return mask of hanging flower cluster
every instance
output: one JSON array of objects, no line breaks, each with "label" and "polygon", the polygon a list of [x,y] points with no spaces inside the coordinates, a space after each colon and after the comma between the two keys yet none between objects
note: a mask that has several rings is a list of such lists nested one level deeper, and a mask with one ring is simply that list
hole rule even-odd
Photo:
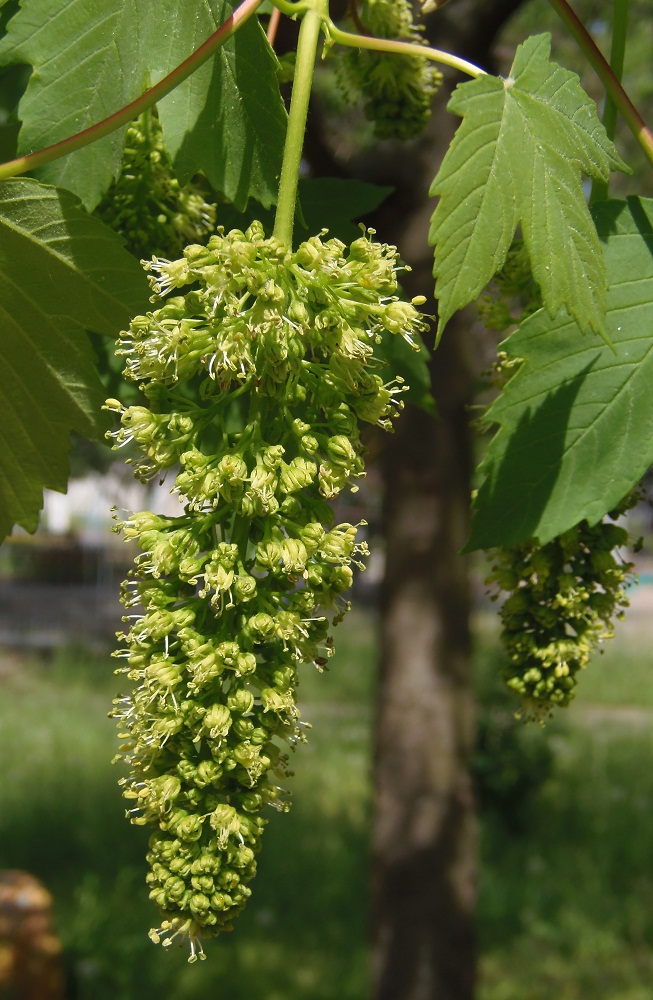
[{"label": "hanging flower cluster", "polygon": [[134,611],[119,654],[134,690],[114,704],[123,742],[119,754],[131,767],[123,782],[132,822],[154,826],[148,857],[150,894],[165,919],[150,936],[167,944],[179,933],[190,934],[192,958],[202,955],[199,935],[227,930],[249,896],[267,806],[286,809],[286,796],[279,783],[287,773],[286,747],[305,739],[295,699],[300,663],[324,666],[333,650],[330,629],[349,607],[343,596],[367,547],[351,523],[335,524],[329,501],[364,475],[359,420],[387,428],[401,406],[401,384],[385,383],[372,354],[383,330],[401,335],[411,342],[427,325],[413,304],[397,298],[397,251],[364,235],[347,249],[339,240],[312,237],[292,253],[254,223],[248,230],[214,234],[206,246],[190,245],[178,261],[154,259],[148,264],[156,309],[134,320],[117,345],[128,377],[140,383],[149,405],[125,407],[115,399],[105,405],[121,418],[114,445],[132,447],[135,473],[143,481],[175,468],[174,490],[183,504],[179,517],[137,512],[118,524],[125,538],[136,540],[140,551],[123,591],[123,603]]},{"label": "hanging flower cluster", "polygon": [[488,582],[509,595],[501,607],[502,641],[510,662],[503,676],[508,688],[520,696],[524,718],[543,720],[555,707],[566,706],[574,697],[579,671],[586,667],[592,655],[603,641],[613,636],[613,619],[620,618],[628,605],[627,588],[633,577],[633,564],[623,559],[619,550],[632,545],[633,540],[625,528],[613,521],[635,505],[640,495],[637,490],[632,492],[615,511],[592,527],[584,521],[542,546],[535,542],[498,550]]},{"label": "hanging flower cluster", "polygon": [[182,253],[184,246],[191,242],[204,241],[215,228],[216,206],[206,200],[208,192],[194,180],[182,186],[174,175],[170,158],[164,144],[162,129],[155,108],[150,108],[128,126],[125,138],[121,173],[95,212],[102,221],[123,235],[128,250],[139,258],[148,258],[154,253],[158,255],[175,256]]},{"label": "hanging flower cluster", "polygon": [[[421,134],[428,120],[433,98],[443,79],[442,75],[431,62],[418,56],[408,56],[365,49],[350,48],[341,57],[341,83],[343,91],[353,100],[357,100],[360,93],[365,101],[365,116],[374,123],[374,133],[378,139],[409,139]],[[421,30],[413,24],[413,12],[409,0],[363,0],[361,7],[361,19],[368,33],[380,38],[414,42],[418,45],[423,42]]]}]

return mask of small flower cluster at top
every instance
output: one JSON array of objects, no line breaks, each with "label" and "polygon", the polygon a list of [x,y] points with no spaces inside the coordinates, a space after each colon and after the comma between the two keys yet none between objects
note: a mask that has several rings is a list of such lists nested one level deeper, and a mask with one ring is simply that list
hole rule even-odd
[{"label": "small flower cluster at top", "polygon": [[[429,118],[432,100],[442,81],[442,75],[427,58],[363,49],[350,48],[340,58],[340,83],[345,94],[354,102],[360,93],[365,101],[364,110],[366,118],[374,123],[374,135],[380,139],[412,139],[422,132]],[[363,0],[361,7],[361,20],[366,30],[372,35],[380,38],[414,42],[417,48],[423,41],[422,32],[413,22],[413,13],[409,0]]]},{"label": "small flower cluster at top", "polygon": [[411,339],[427,328],[415,304],[398,299],[396,250],[363,235],[347,249],[339,240],[313,236],[292,252],[254,223],[247,231],[217,232],[205,246],[189,245],[177,261],[154,259],[148,264],[156,309],[135,318],[117,345],[128,377],[141,384],[148,405],[128,406],[109,399],[105,406],[121,418],[114,445],[131,449],[135,474],[143,480],[175,468],[174,490],[184,505],[178,518],[144,511],[125,518],[117,528],[141,550],[122,592],[131,623],[119,653],[134,690],[114,703],[123,740],[119,755],[131,768],[123,782],[132,822],[154,826],[148,854],[150,895],[163,914],[163,924],[150,935],[167,945],[178,933],[191,936],[191,958],[203,957],[199,936],[227,929],[248,898],[267,805],[286,810],[286,794],[279,783],[288,772],[285,748],[305,739],[295,699],[300,663],[324,667],[333,650],[330,629],[349,607],[343,596],[366,549],[352,523],[335,524],[329,501],[364,475],[359,420],[387,428],[401,407],[401,384],[384,382],[372,354],[383,330]]},{"label": "small flower cluster at top", "polygon": [[608,516],[593,526],[584,521],[544,545],[533,542],[497,551],[488,583],[509,594],[501,607],[502,641],[510,662],[503,675],[507,686],[522,699],[521,717],[543,721],[554,708],[568,705],[574,696],[579,671],[586,667],[593,653],[604,640],[613,637],[613,619],[623,617],[623,611],[628,605],[627,588],[633,577],[633,564],[622,559],[619,550],[631,545],[633,540],[626,529],[613,521],[636,504],[641,494],[636,489]]},{"label": "small flower cluster at top", "polygon": [[162,130],[155,107],[146,111],[127,128],[120,174],[95,212],[100,219],[123,236],[129,251],[139,258],[147,258],[154,254],[164,256],[175,256],[182,253],[184,246],[191,242],[205,241],[215,228],[216,206],[206,200],[207,192],[194,180],[182,186],[174,175],[170,158],[164,144]]}]

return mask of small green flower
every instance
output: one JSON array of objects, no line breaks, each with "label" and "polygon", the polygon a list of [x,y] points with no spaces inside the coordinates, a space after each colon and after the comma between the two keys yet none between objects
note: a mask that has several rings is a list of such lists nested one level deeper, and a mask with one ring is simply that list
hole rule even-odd
[{"label": "small green flower", "polygon": [[127,128],[120,175],[96,210],[98,217],[106,224],[117,230],[125,239],[129,250],[139,258],[180,254],[186,244],[205,240],[215,227],[216,206],[207,201],[202,188],[192,182],[182,187],[173,174],[171,160],[165,148],[161,126],[155,109],[149,109]]},{"label": "small green flower", "polygon": [[[375,135],[381,139],[409,139],[419,135],[427,123],[433,98],[443,79],[442,74],[425,58],[351,48],[341,56],[338,67],[342,90],[348,98],[355,101],[360,93],[365,102],[364,110],[366,117],[373,122]],[[360,16],[368,31],[377,37],[413,41],[417,50],[423,41],[421,31],[413,22],[413,12],[409,0],[363,0],[360,10]]]},{"label": "small green flower", "polygon": [[[555,706],[566,706],[573,699],[579,672],[586,667],[598,646],[613,635],[612,619],[617,618],[628,604],[627,588],[632,576],[632,564],[623,560],[618,550],[629,542],[628,531],[612,522],[610,516],[591,527],[585,521],[542,546],[535,542],[497,551],[488,582],[507,594],[501,609],[502,640],[511,665],[505,672],[506,685],[521,697],[523,717],[543,720]],[[639,492],[634,490],[621,506],[620,513],[637,503]]]}]

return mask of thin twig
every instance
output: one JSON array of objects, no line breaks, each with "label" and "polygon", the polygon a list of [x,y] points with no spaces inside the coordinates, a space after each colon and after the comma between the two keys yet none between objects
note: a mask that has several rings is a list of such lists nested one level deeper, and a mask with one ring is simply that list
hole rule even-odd
[{"label": "thin twig", "polygon": [[270,16],[267,29],[267,39],[271,47],[273,47],[275,42],[278,28],[281,16],[281,12],[279,8],[275,7]]},{"label": "thin twig", "polygon": [[349,13],[354,24],[358,32],[364,35],[370,35],[371,33],[363,23],[360,17],[357,0],[349,0]]}]

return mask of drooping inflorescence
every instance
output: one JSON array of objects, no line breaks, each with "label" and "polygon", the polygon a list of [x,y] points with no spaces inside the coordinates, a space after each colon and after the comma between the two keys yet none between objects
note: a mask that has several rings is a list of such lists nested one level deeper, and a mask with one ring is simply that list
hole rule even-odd
[{"label": "drooping inflorescence", "polygon": [[503,675],[508,688],[521,698],[523,718],[543,720],[554,708],[567,705],[574,696],[579,673],[603,641],[613,636],[613,619],[621,617],[628,604],[627,588],[633,577],[633,565],[619,552],[634,543],[627,529],[613,522],[638,502],[640,492],[636,489],[610,514],[593,526],[584,521],[543,545],[532,542],[496,551],[488,582],[507,595],[501,608],[502,641],[510,662]]},{"label": "drooping inflorescence", "polygon": [[163,256],[178,256],[187,243],[205,241],[215,227],[216,206],[207,200],[207,191],[193,180],[182,186],[174,175],[170,157],[164,145],[163,133],[155,108],[150,108],[128,126],[126,133],[120,174],[95,212],[102,221],[123,235],[129,251],[139,258],[149,258],[153,254]]},{"label": "drooping inflorescence", "polygon": [[[344,92],[353,100],[357,100],[359,94],[363,96],[365,116],[374,123],[374,132],[377,138],[406,140],[419,135],[428,121],[433,96],[442,82],[442,74],[426,58],[365,49],[350,48],[341,57],[341,82]],[[414,42],[417,48],[423,41],[422,32],[413,22],[413,14],[409,0],[364,0],[360,6],[360,17],[365,29],[372,35],[380,38]]]},{"label": "drooping inflorescence", "polygon": [[163,914],[163,924],[151,936],[168,944],[178,933],[189,933],[193,958],[201,955],[200,935],[227,930],[249,896],[267,805],[284,810],[288,799],[280,784],[287,772],[286,747],[305,739],[295,699],[300,663],[324,666],[333,650],[330,629],[349,607],[344,597],[366,546],[351,523],[335,524],[329,501],[364,474],[359,420],[388,428],[401,406],[401,385],[384,381],[372,355],[382,330],[412,338],[427,326],[414,305],[397,298],[397,251],[364,235],[347,249],[339,240],[313,237],[292,252],[255,223],[246,231],[214,234],[206,246],[190,245],[178,261],[154,259],[148,264],[156,309],[135,319],[118,343],[127,376],[141,384],[148,405],[126,407],[114,399],[105,404],[121,418],[114,445],[132,447],[135,473],[142,481],[175,469],[173,489],[181,501],[179,517],[143,511],[124,518],[118,529],[141,550],[122,592],[130,623],[119,652],[134,690],[114,704],[123,742],[119,753],[131,770],[123,782],[132,822],[154,826],[148,855],[150,895]]}]

